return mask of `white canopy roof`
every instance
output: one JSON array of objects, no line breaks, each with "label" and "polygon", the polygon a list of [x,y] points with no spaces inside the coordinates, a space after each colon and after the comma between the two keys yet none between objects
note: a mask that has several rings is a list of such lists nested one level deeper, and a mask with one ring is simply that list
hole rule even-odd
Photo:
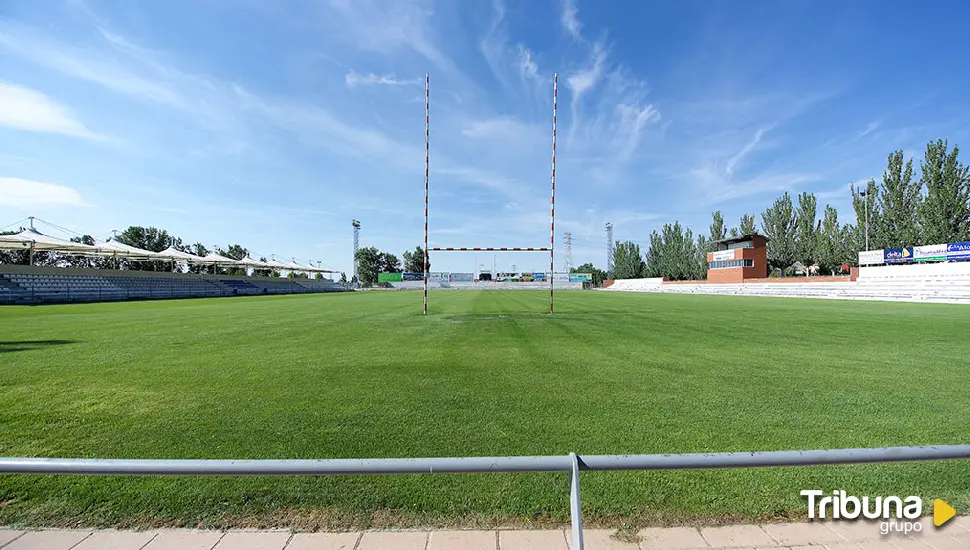
[{"label": "white canopy roof", "polygon": [[242,260],[238,260],[238,265],[249,267],[258,268],[265,268],[270,267],[267,263],[254,259],[247,255]]},{"label": "white canopy roof", "polygon": [[97,247],[65,240],[40,233],[34,229],[24,229],[18,233],[10,235],[0,235],[0,248],[8,250],[41,250],[60,251],[70,253],[90,255],[96,254],[99,250]]},{"label": "white canopy roof", "polygon": [[96,246],[100,249],[98,255],[106,256],[121,257],[131,259],[144,259],[163,260],[168,259],[165,255],[131,246],[121,242],[112,240],[109,240]]},{"label": "white canopy roof", "polygon": [[158,254],[167,258],[182,261],[190,261],[192,262],[203,259],[201,257],[178,250],[170,246]]},{"label": "white canopy roof", "polygon": [[213,265],[239,265],[239,261],[237,260],[220,255],[213,252],[211,252],[204,257],[195,259],[195,263],[199,263]]},{"label": "white canopy roof", "polygon": [[[136,260],[176,261],[208,265],[241,266],[263,269],[310,272],[339,273],[319,266],[297,264],[295,259],[287,263],[283,263],[274,259],[265,262],[256,260],[248,256],[239,260],[212,253],[202,257],[178,250],[170,246],[161,252],[140,249],[112,239],[102,242],[97,242],[94,246],[78,243],[41,233],[32,227],[28,229],[22,229],[18,234],[0,235],[0,250],[26,250],[53,251],[76,255],[114,257]],[[34,218],[30,218],[33,225]]]},{"label": "white canopy roof", "polygon": [[279,262],[274,259],[265,262],[266,267],[274,269],[290,269],[288,266]]}]

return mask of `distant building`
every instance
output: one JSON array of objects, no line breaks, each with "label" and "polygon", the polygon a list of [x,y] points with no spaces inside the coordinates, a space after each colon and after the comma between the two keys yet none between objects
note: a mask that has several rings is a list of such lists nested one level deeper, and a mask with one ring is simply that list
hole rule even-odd
[{"label": "distant building", "polygon": [[708,270],[707,279],[709,283],[742,283],[744,279],[757,279],[766,278],[768,274],[767,255],[766,245],[769,239],[759,234],[749,234],[715,241],[716,250],[707,254]]}]

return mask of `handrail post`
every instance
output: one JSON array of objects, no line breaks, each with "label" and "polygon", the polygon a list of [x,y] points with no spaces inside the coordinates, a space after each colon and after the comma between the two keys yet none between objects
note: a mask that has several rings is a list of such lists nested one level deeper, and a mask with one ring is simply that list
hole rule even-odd
[{"label": "handrail post", "polygon": [[579,461],[577,455],[571,452],[569,456],[571,460],[570,487],[571,527],[572,537],[572,550],[583,550],[583,532],[580,491]]}]

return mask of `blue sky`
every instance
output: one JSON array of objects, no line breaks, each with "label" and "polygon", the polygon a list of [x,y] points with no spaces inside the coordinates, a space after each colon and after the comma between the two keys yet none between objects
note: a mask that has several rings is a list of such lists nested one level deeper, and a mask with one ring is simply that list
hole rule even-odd
[{"label": "blue sky", "polygon": [[[189,242],[224,245],[237,242],[263,255],[312,260],[350,271],[353,217],[362,221],[362,243],[400,254],[422,241],[424,138],[424,73],[431,73],[431,246],[547,246],[549,234],[552,74],[559,72],[559,134],[557,168],[557,267],[563,264],[562,232],[573,232],[573,263],[605,264],[604,223],[613,222],[616,239],[647,242],[651,230],[673,219],[705,231],[713,209],[721,209],[733,225],[744,212],[759,213],[781,192],[813,191],[850,221],[848,183],[879,176],[891,149],[920,157],[926,142],[942,136],[957,144],[968,143],[967,6],[954,2],[925,7],[916,3],[850,2],[655,2],[375,0],[275,0],[63,1],[7,0],[0,4],[0,227],[31,214],[98,238],[133,224],[162,226]],[[498,268],[548,270],[548,257],[541,254],[498,255]],[[435,270],[473,271],[476,257],[456,253],[432,255]]]}]

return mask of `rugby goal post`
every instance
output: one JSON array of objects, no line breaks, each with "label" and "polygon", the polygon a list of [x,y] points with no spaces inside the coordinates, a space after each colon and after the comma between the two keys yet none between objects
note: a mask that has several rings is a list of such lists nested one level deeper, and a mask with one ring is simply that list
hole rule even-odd
[{"label": "rugby goal post", "polygon": [[430,82],[429,73],[426,73],[426,116],[425,151],[424,236],[423,295],[423,314],[428,315],[428,259],[430,251],[443,252],[461,252],[465,251],[482,252],[549,252],[550,266],[548,275],[549,289],[549,314],[554,312],[554,253],[555,231],[555,202],[557,99],[558,74],[554,72],[553,79],[552,141],[551,156],[551,191],[550,214],[550,238],[548,247],[437,247],[428,249],[429,223],[429,177],[430,145]]}]

